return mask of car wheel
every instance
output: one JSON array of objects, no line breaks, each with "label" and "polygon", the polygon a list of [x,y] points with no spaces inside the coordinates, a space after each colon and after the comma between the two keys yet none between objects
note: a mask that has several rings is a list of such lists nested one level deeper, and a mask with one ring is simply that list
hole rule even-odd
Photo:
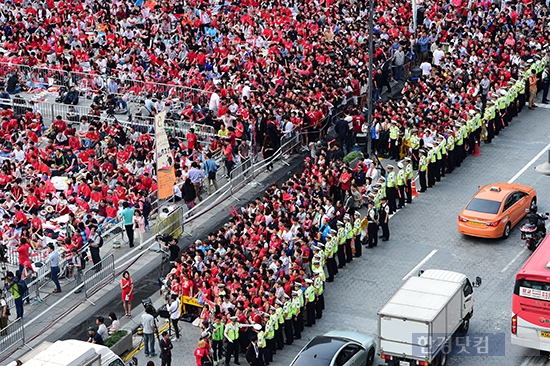
[{"label": "car wheel", "polygon": [[507,223],[504,229],[502,238],[505,239],[507,239],[509,237],[511,230],[511,224],[509,223]]},{"label": "car wheel", "polygon": [[535,207],[537,202],[537,198],[536,196],[532,198],[530,205],[530,206],[531,211],[534,207],[534,205]]},{"label": "car wheel", "polygon": [[371,348],[368,353],[366,362],[366,366],[372,366],[374,362],[375,352],[376,351],[372,348]]}]

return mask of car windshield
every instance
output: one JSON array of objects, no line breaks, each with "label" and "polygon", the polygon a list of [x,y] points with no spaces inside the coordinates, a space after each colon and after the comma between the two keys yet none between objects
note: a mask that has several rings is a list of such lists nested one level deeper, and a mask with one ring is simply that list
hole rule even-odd
[{"label": "car windshield", "polygon": [[488,200],[484,199],[474,198],[469,204],[466,209],[472,211],[490,214],[497,214],[500,208],[501,202],[497,201]]}]

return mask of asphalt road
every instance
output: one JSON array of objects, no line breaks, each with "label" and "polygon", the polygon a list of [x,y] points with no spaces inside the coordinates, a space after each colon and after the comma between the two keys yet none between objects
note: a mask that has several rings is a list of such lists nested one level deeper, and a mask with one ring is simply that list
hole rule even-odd
[{"label": "asphalt road", "polygon": [[[457,215],[480,185],[509,181],[532,186],[538,191],[538,205],[541,212],[550,211],[550,178],[536,173],[533,167],[546,161],[550,134],[550,109],[541,104],[535,111],[525,110],[489,145],[482,144],[480,157],[468,157],[464,164],[426,193],[422,194],[409,205],[393,216],[390,222],[391,239],[372,250],[367,250],[363,257],[346,266],[333,283],[329,283],[325,292],[326,308],[323,318],[312,328],[306,329],[301,340],[296,341],[275,356],[274,366],[288,365],[310,337],[337,329],[359,331],[377,337],[377,312],[410,274],[415,275],[418,269],[446,269],[464,273],[472,279],[479,275],[483,280],[482,286],[475,291],[475,312],[470,324],[470,336],[485,333],[500,334],[504,342],[499,344],[490,344],[488,352],[505,356],[454,356],[449,359],[448,366],[512,366],[545,365],[548,358],[534,351],[511,345],[509,337],[511,310],[511,299],[515,274],[529,256],[529,252],[523,248],[518,227],[514,228],[508,240],[485,240],[465,237],[457,232]],[[199,334],[198,330],[185,322],[182,326],[185,337],[182,342],[175,343],[174,356],[177,365],[187,366],[195,365],[193,353]],[[137,356],[142,366],[147,360],[141,351]],[[377,358],[375,364],[386,364]],[[532,161],[541,152],[539,158]],[[241,364],[247,363],[241,358]]]}]

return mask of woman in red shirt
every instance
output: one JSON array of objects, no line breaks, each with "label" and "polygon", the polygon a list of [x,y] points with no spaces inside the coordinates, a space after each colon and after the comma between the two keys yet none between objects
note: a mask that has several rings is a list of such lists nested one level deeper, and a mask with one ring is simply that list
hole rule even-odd
[{"label": "woman in red shirt", "polygon": [[212,365],[213,363],[207,343],[203,340],[201,340],[203,339],[199,340],[198,345],[194,352],[194,353],[196,360],[197,366],[202,366],[203,364],[203,359],[208,359]]},{"label": "woman in red shirt", "polygon": [[181,285],[181,293],[182,291],[183,296],[192,297],[193,297],[193,291],[194,283],[189,278],[186,274],[183,274],[183,281]]}]

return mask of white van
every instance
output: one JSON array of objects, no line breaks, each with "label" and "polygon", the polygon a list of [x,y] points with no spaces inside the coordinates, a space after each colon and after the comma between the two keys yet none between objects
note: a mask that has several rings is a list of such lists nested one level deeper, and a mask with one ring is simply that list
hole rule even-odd
[{"label": "white van", "polygon": [[[44,342],[34,349],[23,356],[20,360],[24,366],[137,366],[137,361],[135,358],[126,365],[121,358],[114,353],[107,347],[77,340],[61,340],[54,343]],[[16,362],[14,361],[7,366],[16,366]]]}]

